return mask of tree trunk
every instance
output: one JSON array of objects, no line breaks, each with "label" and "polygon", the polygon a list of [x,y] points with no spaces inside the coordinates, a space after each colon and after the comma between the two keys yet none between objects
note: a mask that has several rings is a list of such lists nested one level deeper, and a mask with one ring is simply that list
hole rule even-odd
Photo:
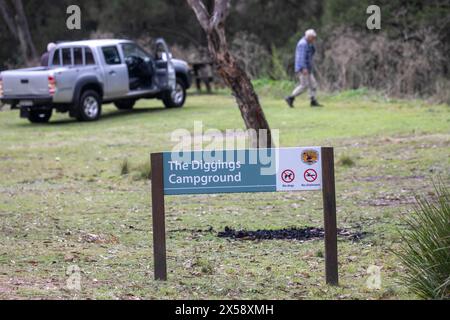
[{"label": "tree trunk", "polygon": [[269,148],[273,147],[273,143],[270,128],[265,116],[257,95],[251,82],[250,78],[247,74],[240,66],[229,50],[227,43],[225,32],[225,20],[228,12],[229,0],[215,0],[214,12],[211,17],[201,0],[186,0],[194,11],[202,27],[205,31],[207,36],[209,51],[213,58],[220,76],[232,91],[241,112],[242,117],[247,128],[256,130],[257,141],[253,142],[255,147],[265,147]]},{"label": "tree trunk", "polygon": [[16,37],[17,33],[17,30],[16,25],[14,20],[14,16],[10,11],[7,4],[6,4],[5,0],[0,0],[0,11],[4,20],[5,21],[8,28],[13,36]]},{"label": "tree trunk", "polygon": [[10,9],[6,1],[4,0],[0,0],[0,12],[8,28],[15,39],[19,42],[20,46],[20,51],[26,64],[30,65],[37,60],[37,52],[32,39],[27,18],[24,10],[22,0],[14,0],[12,1],[14,9]]},{"label": "tree trunk", "polygon": [[27,18],[24,10],[22,0],[13,0],[13,4],[15,8],[16,12],[17,29],[18,37],[23,54],[26,60],[27,64],[29,64],[36,60],[37,60],[37,52],[32,39]]},{"label": "tree trunk", "polygon": [[[225,34],[224,30],[215,30],[208,35],[209,50],[216,64],[218,73],[232,91],[240,110],[243,119],[247,129],[253,129],[257,131],[257,138],[256,147],[266,147],[270,148],[272,144],[270,128],[252,83],[249,77],[229,51],[226,45]],[[268,130],[264,132],[259,130]]]}]

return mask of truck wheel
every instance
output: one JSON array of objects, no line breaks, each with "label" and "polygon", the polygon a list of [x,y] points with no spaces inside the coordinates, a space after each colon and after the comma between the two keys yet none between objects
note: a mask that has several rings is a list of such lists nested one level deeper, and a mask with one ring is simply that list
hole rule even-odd
[{"label": "truck wheel", "polygon": [[114,103],[117,108],[117,109],[122,110],[129,110],[133,109],[133,108],[136,103],[136,101],[134,100],[121,100],[123,101],[118,101]]},{"label": "truck wheel", "polygon": [[177,79],[176,87],[175,90],[174,90],[170,92],[166,92],[163,97],[163,102],[166,108],[181,108],[185,104],[186,98],[186,87],[184,83],[181,79]]},{"label": "truck wheel", "polygon": [[77,108],[77,119],[80,121],[95,121],[99,119],[101,115],[102,108],[100,95],[96,91],[90,90],[86,90],[81,96]]},{"label": "truck wheel", "polygon": [[48,123],[52,115],[52,111],[51,109],[49,110],[33,110],[29,111],[28,120],[32,123]]}]

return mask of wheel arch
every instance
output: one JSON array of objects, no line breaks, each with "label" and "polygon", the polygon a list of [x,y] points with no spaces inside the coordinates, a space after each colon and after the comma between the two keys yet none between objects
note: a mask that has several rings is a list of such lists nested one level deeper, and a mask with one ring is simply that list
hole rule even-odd
[{"label": "wheel arch", "polygon": [[180,79],[183,83],[185,87],[185,89],[189,89],[190,87],[190,81],[189,76],[185,73],[181,71],[176,71],[176,79]]},{"label": "wheel arch", "polygon": [[75,87],[73,98],[72,100],[74,105],[77,105],[81,96],[84,91],[89,90],[93,90],[97,92],[100,96],[101,99],[103,99],[104,93],[103,85],[99,82],[97,78],[92,76],[93,77],[88,77],[81,79],[83,80],[78,81]]}]

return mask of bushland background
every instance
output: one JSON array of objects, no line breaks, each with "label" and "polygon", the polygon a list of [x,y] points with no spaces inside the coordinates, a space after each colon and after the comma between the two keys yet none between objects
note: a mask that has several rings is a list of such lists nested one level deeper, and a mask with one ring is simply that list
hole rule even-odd
[{"label": "bushland background", "polygon": [[[429,98],[437,102],[450,102],[450,71],[449,67],[450,39],[450,2],[445,0],[381,0],[377,1],[345,0],[233,0],[227,27],[229,42],[253,79],[276,80],[293,80],[294,50],[297,42],[307,28],[316,28],[320,36],[318,43],[317,71],[322,89],[332,91],[365,87],[381,91],[392,96]],[[123,37],[137,40],[145,45],[153,38],[162,36],[167,39],[176,57],[193,62],[208,61],[205,38],[193,13],[184,0],[137,0],[57,1],[23,1],[24,10],[28,23],[32,41],[38,55],[44,51],[48,42],[90,38]],[[17,35],[12,33],[0,15],[0,66],[0,70],[31,64],[23,58]],[[74,3],[82,8],[82,30],[68,30],[66,26],[66,8]],[[366,21],[369,16],[365,11],[370,4],[377,4],[382,9],[382,30],[367,30]],[[4,6],[12,6],[12,0],[2,1]],[[210,6],[214,1],[208,0]]]},{"label": "bushland background", "polygon": [[[180,128],[191,128],[194,122],[202,120],[205,128],[243,128],[243,122],[229,91],[220,89],[212,95],[190,94],[185,108],[165,110],[158,100],[140,101],[132,111],[118,111],[113,105],[104,105],[101,122],[79,123],[57,113],[47,125],[33,125],[18,117],[18,112],[1,109],[0,118],[0,299],[376,299],[443,298],[433,290],[438,287],[448,298],[449,278],[448,208],[425,213],[409,243],[400,233],[412,229],[404,220],[414,216],[415,195],[437,198],[431,181],[440,176],[446,186],[450,185],[450,139],[449,76],[449,1],[376,1],[382,10],[382,30],[370,31],[366,27],[368,1],[352,0],[319,1],[244,0],[234,1],[227,25],[229,43],[251,76],[271,127],[280,130],[280,146],[329,145],[336,147],[336,177],[338,227],[352,236],[339,238],[340,288],[325,286],[323,241],[224,239],[217,235],[228,227],[237,230],[280,230],[286,228],[320,227],[323,223],[320,193],[283,193],[166,197],[169,283],[153,282],[149,153],[172,149],[171,132]],[[127,37],[147,46],[159,35],[167,39],[175,56],[193,62],[208,61],[204,34],[184,0],[75,1],[82,8],[82,30],[70,32],[66,27],[66,9],[73,1],[42,1],[0,0],[0,70],[36,64],[48,42],[103,37]],[[309,108],[306,95],[298,100],[295,109],[289,109],[281,98],[294,87],[293,60],[295,45],[305,30],[312,27],[319,32],[317,68],[322,91],[320,100],[326,108]],[[380,268],[380,288],[369,287],[373,267]],[[81,291],[68,286],[75,266],[81,281]],[[398,254],[408,257],[413,263],[405,266]]]}]

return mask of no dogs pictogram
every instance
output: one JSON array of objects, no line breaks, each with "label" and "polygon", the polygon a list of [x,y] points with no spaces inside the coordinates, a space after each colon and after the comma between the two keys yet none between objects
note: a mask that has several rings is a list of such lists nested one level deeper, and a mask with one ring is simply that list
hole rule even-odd
[{"label": "no dogs pictogram", "polygon": [[295,179],[295,173],[291,170],[286,170],[282,173],[281,177],[283,181],[283,182],[288,183],[292,183]]},{"label": "no dogs pictogram", "polygon": [[311,183],[316,181],[318,176],[317,172],[313,169],[309,169],[305,171],[304,176],[305,180],[310,183]]}]

